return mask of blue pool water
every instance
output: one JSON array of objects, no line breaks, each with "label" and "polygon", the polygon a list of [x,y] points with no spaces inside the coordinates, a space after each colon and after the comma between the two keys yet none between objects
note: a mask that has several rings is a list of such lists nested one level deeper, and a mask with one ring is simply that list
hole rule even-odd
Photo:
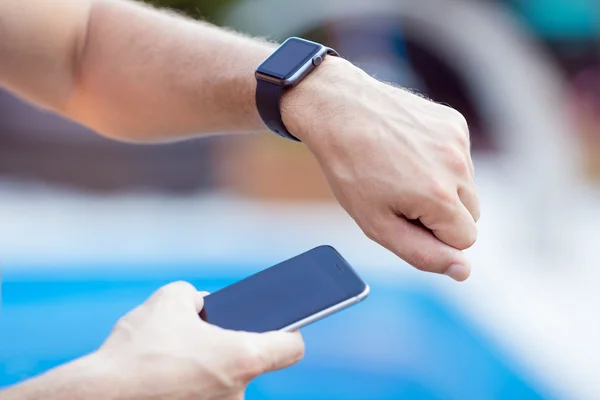
[{"label": "blue pool water", "polygon": [[[247,399],[311,400],[474,399],[542,399],[541,395],[490,342],[485,339],[426,288],[408,287],[395,284],[374,284],[368,301],[304,329],[307,353],[303,362],[289,369],[262,377],[252,383],[247,393]],[[0,387],[15,383],[98,348],[118,318],[141,302],[158,287],[173,280],[188,280],[203,290],[213,291],[244,276],[214,275],[220,271],[231,271],[230,266],[154,266],[143,269],[126,266],[95,266],[86,270],[35,269],[5,265],[3,270],[2,309],[0,316]]]}]

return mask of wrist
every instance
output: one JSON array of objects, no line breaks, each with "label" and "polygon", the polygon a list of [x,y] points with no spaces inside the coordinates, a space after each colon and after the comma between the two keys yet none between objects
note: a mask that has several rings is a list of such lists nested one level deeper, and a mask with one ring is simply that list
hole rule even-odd
[{"label": "wrist", "polygon": [[343,58],[332,56],[327,56],[321,65],[296,86],[286,91],[281,100],[281,115],[284,123],[289,132],[310,147],[311,143],[315,138],[315,133],[323,131],[325,121],[332,111],[340,105],[338,99],[348,94],[346,84],[355,80],[365,73]]},{"label": "wrist", "polygon": [[[93,400],[97,399],[110,400],[119,400],[119,384],[116,378],[115,369],[108,358],[97,351],[74,361],[64,367],[64,370],[60,371],[61,377],[64,376],[64,381],[67,382],[72,389],[72,393],[79,395],[83,398]],[[71,398],[76,399],[80,397],[72,396]],[[71,396],[64,396],[66,398]]]},{"label": "wrist", "polygon": [[54,369],[38,377],[4,391],[0,396],[1,400],[30,400],[37,399],[60,400],[64,399],[79,400],[119,400],[118,393],[114,380],[114,373],[109,365],[95,354],[91,354]]}]

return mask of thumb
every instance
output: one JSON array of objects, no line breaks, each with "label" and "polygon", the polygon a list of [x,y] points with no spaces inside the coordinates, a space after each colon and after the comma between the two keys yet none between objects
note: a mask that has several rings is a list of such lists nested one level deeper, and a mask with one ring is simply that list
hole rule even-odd
[{"label": "thumb", "polygon": [[464,281],[470,275],[470,264],[463,252],[441,241],[432,232],[405,219],[394,215],[380,224],[377,237],[379,243],[419,270],[437,273],[445,274],[458,281]]},{"label": "thumb", "polygon": [[259,369],[263,373],[279,370],[290,366],[298,362],[304,355],[304,342],[299,332],[286,332],[274,331],[265,333],[250,333],[250,340],[259,354],[259,358],[262,364]]}]

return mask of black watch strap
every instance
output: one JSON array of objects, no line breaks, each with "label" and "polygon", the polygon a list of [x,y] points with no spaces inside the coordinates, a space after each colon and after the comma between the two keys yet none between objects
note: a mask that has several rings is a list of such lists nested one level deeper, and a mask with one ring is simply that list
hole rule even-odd
[{"label": "black watch strap", "polygon": [[[258,79],[257,81],[256,96],[256,103],[259,114],[266,126],[280,136],[289,139],[300,142],[300,140],[290,133],[283,122],[281,116],[281,106],[280,104],[285,88],[273,83]],[[327,55],[340,56],[335,50],[328,48]]]},{"label": "black watch strap", "polygon": [[285,89],[281,86],[261,80],[257,80],[256,99],[257,108],[262,119],[269,129],[270,129],[282,137],[296,141],[300,141],[288,131],[283,122],[281,116],[281,110],[280,101]]}]

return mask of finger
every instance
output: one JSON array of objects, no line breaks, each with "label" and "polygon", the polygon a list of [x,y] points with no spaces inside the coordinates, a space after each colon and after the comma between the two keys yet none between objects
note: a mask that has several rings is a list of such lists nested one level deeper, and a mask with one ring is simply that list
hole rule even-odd
[{"label": "finger", "polygon": [[479,221],[480,215],[480,203],[474,188],[463,187],[465,188],[459,188],[458,193],[459,198],[462,203],[470,213],[475,223]]},{"label": "finger", "polygon": [[282,369],[290,366],[298,362],[304,355],[304,343],[300,332],[284,332],[277,331],[258,334],[249,334],[251,342],[255,347],[261,364],[258,370],[261,374],[264,373]]},{"label": "finger", "polygon": [[475,170],[473,161],[472,157],[469,157],[469,163],[471,175],[473,180],[475,179]]},{"label": "finger", "polygon": [[147,304],[156,307],[162,307],[175,308],[179,310],[185,310],[194,311],[198,313],[202,310],[204,302],[203,301],[203,296],[198,292],[194,286],[187,282],[179,281],[164,286],[158,290],[148,299]]},{"label": "finger", "polygon": [[469,172],[472,179],[476,178],[475,177],[475,171],[473,161],[471,155],[471,144],[472,144],[468,133],[467,137],[465,150],[467,156]]},{"label": "finger", "polygon": [[470,276],[470,264],[463,252],[439,240],[432,232],[405,219],[392,214],[379,225],[376,241],[416,268],[422,271],[445,274],[457,281],[464,281]]},{"label": "finger", "polygon": [[469,155],[469,163],[468,161],[469,170],[471,178],[471,179],[475,179],[475,171],[473,162],[471,157]]},{"label": "finger", "polygon": [[462,203],[456,192],[454,201],[450,201],[430,203],[430,209],[425,211],[419,219],[438,239],[447,244],[460,250],[466,249],[472,246],[476,240],[477,236],[477,227],[471,214]]},{"label": "finger", "polygon": [[204,308],[204,297],[208,296],[211,293],[204,291],[197,292],[201,298],[202,304],[199,305],[199,309],[198,314],[200,318],[199,319],[199,320],[204,322],[208,322],[208,317],[205,309]]}]

